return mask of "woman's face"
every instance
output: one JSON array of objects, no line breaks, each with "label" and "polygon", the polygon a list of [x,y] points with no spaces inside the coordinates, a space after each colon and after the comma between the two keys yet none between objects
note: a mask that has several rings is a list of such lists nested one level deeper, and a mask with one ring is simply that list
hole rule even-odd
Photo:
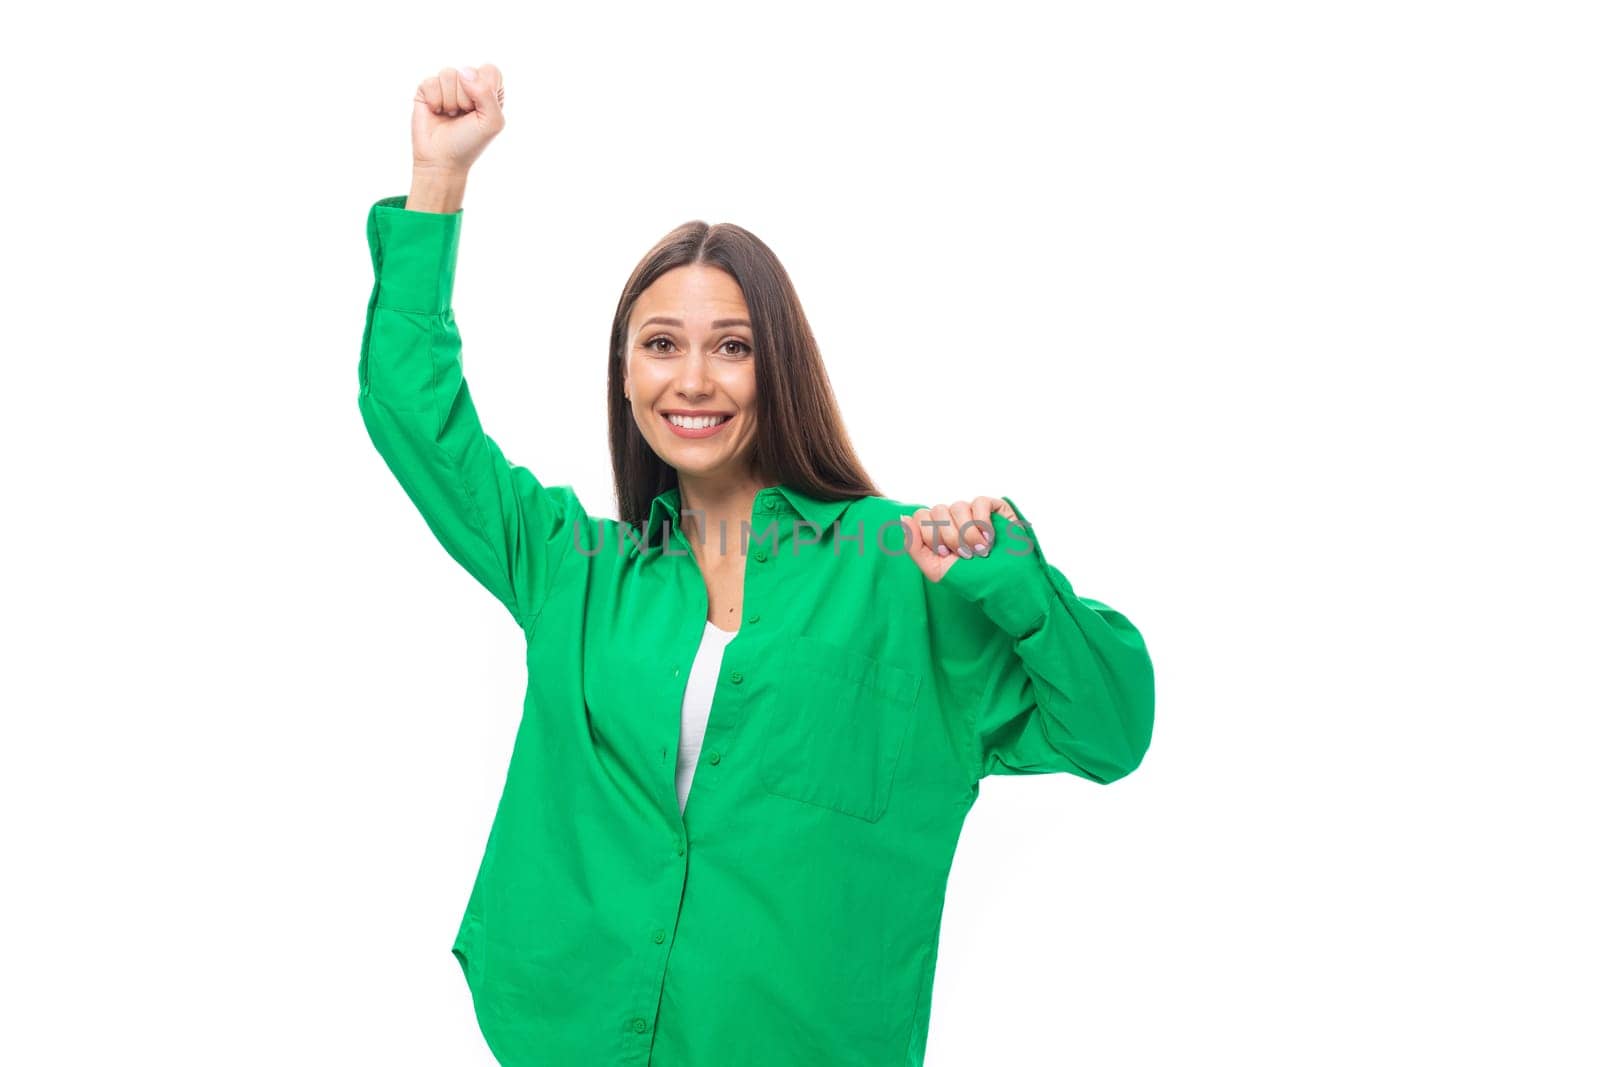
[{"label": "woman's face", "polygon": [[744,297],[735,279],[719,268],[692,263],[666,272],[641,294],[630,315],[624,385],[637,425],[657,455],[680,472],[700,477],[747,477],[746,456],[755,436],[755,374],[752,330]]}]

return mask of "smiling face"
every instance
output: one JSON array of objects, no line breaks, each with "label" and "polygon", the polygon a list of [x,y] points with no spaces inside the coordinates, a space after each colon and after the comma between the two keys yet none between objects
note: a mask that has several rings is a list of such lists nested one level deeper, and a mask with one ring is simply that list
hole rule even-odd
[{"label": "smiling face", "polygon": [[661,274],[640,296],[630,313],[624,386],[636,422],[649,445],[661,459],[680,472],[696,478],[746,478],[748,454],[755,438],[755,398],[754,336],[744,296],[734,278],[718,267],[689,263]]}]

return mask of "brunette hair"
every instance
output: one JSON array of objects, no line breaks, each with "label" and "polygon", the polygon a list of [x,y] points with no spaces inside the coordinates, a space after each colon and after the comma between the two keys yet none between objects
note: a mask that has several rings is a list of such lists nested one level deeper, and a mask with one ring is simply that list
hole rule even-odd
[{"label": "brunette hair", "polygon": [[767,483],[782,483],[823,501],[882,495],[865,471],[850,443],[815,339],[787,272],[769,247],[751,232],[730,222],[711,225],[695,219],[678,226],[659,240],[634,268],[618,301],[611,334],[607,392],[609,436],[615,490],[621,522],[643,527],[653,497],[677,485],[677,471],[658,456],[640,432],[623,393],[628,321],[639,296],[664,272],[686,264],[703,264],[724,270],[740,287],[748,308],[754,340],[757,424],[752,457],[753,468]]}]

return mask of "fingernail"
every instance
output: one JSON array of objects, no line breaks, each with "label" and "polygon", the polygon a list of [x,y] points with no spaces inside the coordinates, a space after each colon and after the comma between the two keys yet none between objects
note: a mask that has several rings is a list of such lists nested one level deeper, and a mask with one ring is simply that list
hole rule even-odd
[{"label": "fingernail", "polygon": [[458,68],[458,72],[464,80],[471,82],[476,80],[476,68],[470,67]]},{"label": "fingernail", "polygon": [[959,548],[959,555],[963,558],[970,558],[972,554],[971,550],[964,544]]},{"label": "fingernail", "polygon": [[980,555],[987,555],[989,548],[987,541],[980,541],[975,547],[975,551]]},{"label": "fingernail", "polygon": [[942,543],[937,546],[937,551],[940,556],[946,556],[950,554],[949,548]]}]

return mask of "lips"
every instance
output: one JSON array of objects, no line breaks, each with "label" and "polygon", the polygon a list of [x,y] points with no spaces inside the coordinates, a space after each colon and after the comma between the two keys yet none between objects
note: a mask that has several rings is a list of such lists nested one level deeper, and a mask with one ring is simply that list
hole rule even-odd
[{"label": "lips", "polygon": [[[712,436],[719,432],[731,422],[734,416],[729,415],[720,421],[707,426],[692,428],[677,425],[669,418],[667,413],[663,413],[661,417],[671,432],[677,436],[688,439],[698,439]],[[709,416],[698,416],[702,418]]]}]

